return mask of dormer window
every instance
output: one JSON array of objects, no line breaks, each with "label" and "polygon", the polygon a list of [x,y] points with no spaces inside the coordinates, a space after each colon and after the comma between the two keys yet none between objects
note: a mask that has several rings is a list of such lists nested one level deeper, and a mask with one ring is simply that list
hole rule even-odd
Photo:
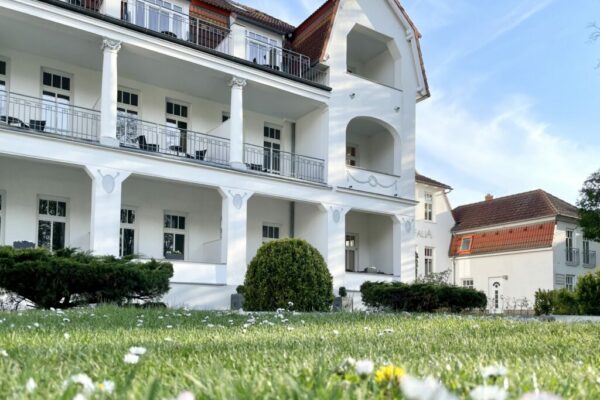
[{"label": "dormer window", "polygon": [[472,245],[473,237],[474,236],[466,236],[462,238],[459,250],[459,254],[470,253]]}]

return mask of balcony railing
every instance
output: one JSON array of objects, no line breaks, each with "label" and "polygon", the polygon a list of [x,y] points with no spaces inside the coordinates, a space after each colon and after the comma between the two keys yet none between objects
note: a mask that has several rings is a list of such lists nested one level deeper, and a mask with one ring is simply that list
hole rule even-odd
[{"label": "balcony railing", "polygon": [[583,266],[587,268],[595,268],[596,266],[596,252],[594,251],[583,251],[582,256]]},{"label": "balcony railing", "polygon": [[257,146],[249,144],[245,144],[244,149],[244,160],[249,170],[261,172],[284,177],[289,177],[317,183],[324,183],[324,160],[295,154],[270,148]]},{"label": "balcony railing", "polygon": [[222,165],[229,165],[229,140],[224,138],[209,135],[179,128],[175,126],[162,125],[141,120],[129,115],[120,113],[117,122],[117,137],[122,147],[126,148],[179,157],[189,160]]},{"label": "balcony railing", "polygon": [[304,55],[252,37],[250,33],[247,33],[246,40],[246,56],[247,60],[261,66],[319,83],[324,83],[326,75],[325,72],[312,67],[310,58]]},{"label": "balcony railing", "polygon": [[103,2],[103,0],[60,0],[71,5],[95,12],[99,12]]},{"label": "balcony railing", "polygon": [[46,134],[88,142],[97,142],[100,123],[100,115],[98,111],[70,105],[66,99],[45,95],[42,99],[12,92],[0,91],[0,124],[7,125],[36,133]]},{"label": "balcony railing", "polygon": [[566,265],[573,266],[578,266],[580,263],[580,253],[579,249],[575,248],[569,248],[569,247],[565,249],[565,261]]}]

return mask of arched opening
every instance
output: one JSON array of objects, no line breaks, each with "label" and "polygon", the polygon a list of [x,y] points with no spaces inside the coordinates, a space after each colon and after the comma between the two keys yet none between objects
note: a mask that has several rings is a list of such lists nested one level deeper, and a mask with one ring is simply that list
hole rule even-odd
[{"label": "arched opening", "polygon": [[374,31],[358,25],[351,30],[347,37],[347,71],[352,74],[392,87],[399,88],[396,70],[397,57],[395,57],[394,52],[390,51],[394,46],[393,39],[380,33]]},{"label": "arched opening", "polygon": [[400,153],[398,140],[395,136],[394,132],[382,122],[373,118],[365,117],[357,117],[348,124],[346,135],[346,164],[349,166],[389,174],[398,174],[398,169]]}]

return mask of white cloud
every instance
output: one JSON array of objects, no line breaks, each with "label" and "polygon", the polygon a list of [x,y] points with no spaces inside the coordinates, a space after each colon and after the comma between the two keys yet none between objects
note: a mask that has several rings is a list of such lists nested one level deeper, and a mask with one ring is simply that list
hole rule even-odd
[{"label": "white cloud", "polygon": [[[421,172],[448,183],[456,189],[451,195],[453,206],[482,200],[484,195],[489,192],[497,196],[541,188],[569,202],[575,202],[584,179],[600,166],[599,158],[600,148],[580,145],[574,140],[566,139],[552,131],[552,127],[537,118],[533,113],[534,106],[531,100],[525,96],[511,95],[488,116],[476,115],[470,112],[461,101],[445,95],[438,90],[433,98],[418,105],[417,146],[421,157],[418,162]],[[428,165],[436,166],[432,170]]]}]

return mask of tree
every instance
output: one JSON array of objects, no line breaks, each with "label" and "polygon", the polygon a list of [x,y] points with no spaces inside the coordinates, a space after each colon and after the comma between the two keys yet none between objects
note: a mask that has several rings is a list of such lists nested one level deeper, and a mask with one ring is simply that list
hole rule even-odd
[{"label": "tree", "polygon": [[585,237],[591,240],[600,241],[600,170],[598,170],[589,177],[584,183],[580,193],[580,197],[577,204],[579,208],[580,222],[581,227],[583,228]]}]

